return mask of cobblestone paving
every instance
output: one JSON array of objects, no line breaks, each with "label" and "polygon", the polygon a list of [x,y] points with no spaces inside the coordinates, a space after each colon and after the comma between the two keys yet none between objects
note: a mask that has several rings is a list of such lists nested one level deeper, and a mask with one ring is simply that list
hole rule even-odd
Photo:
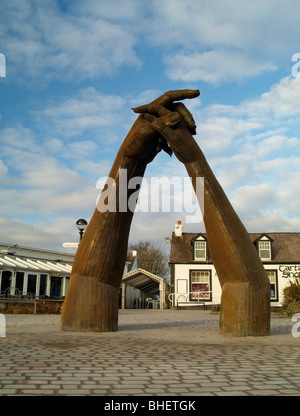
[{"label": "cobblestone paving", "polygon": [[84,395],[117,396],[121,395],[136,396],[144,395],[151,396],[251,396],[300,395],[300,338],[293,337],[291,331],[293,323],[290,319],[275,315],[271,319],[271,335],[267,337],[251,337],[241,338],[223,337],[218,332],[219,315],[213,315],[208,311],[146,310],[126,310],[119,313],[119,331],[112,333],[76,333],[59,331],[60,315],[6,315],[6,338],[0,338],[0,395],[33,395],[46,396]]}]

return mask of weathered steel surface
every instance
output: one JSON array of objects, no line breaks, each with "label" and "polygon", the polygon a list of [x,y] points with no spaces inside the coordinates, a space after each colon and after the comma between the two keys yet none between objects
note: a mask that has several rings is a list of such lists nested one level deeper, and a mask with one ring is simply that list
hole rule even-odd
[{"label": "weathered steel surface", "polygon": [[[132,177],[143,177],[146,167],[161,149],[171,152],[164,138],[160,136],[152,126],[144,120],[144,116],[140,115],[126,137],[117,155],[109,176],[110,180],[115,180],[116,200],[116,213],[109,210],[101,212],[96,208],[80,243],[73,264],[71,277],[62,312],[61,328],[66,331],[117,331],[118,323],[119,293],[126,257],[130,227],[134,208],[124,210],[124,202],[126,204],[134,190],[128,190],[128,183]],[[199,91],[180,90],[167,93],[155,100],[154,105],[167,106],[176,100],[198,96]],[[172,126],[179,121],[178,114],[172,113],[165,108],[162,119],[166,125]],[[122,187],[127,188],[127,194],[121,198],[122,209],[119,209],[119,190],[122,195]],[[126,169],[126,183],[120,183],[120,173]],[[187,125],[191,123],[191,119],[186,119]],[[106,186],[101,194],[105,194]]]},{"label": "weathered steel surface", "polygon": [[[245,228],[212,171],[200,148],[183,122],[179,123],[175,130],[165,126],[161,120],[148,116],[149,121],[165,138],[175,154],[184,163],[196,191],[196,177],[204,177],[204,213],[203,217],[209,249],[222,289],[220,320],[220,329],[222,334],[237,336],[260,336],[268,335],[270,330],[270,283],[257,252]],[[199,201],[200,206],[203,206],[203,201]]]},{"label": "weathered steel surface", "polygon": [[[127,184],[132,177],[143,176],[147,164],[151,162],[157,152],[163,149],[170,154],[172,150],[180,161],[184,163],[196,191],[196,177],[204,177],[204,219],[209,248],[222,288],[220,320],[220,329],[223,334],[236,336],[259,335],[268,335],[270,327],[270,287],[267,275],[246,230],[214,175],[197,143],[192,136],[195,132],[195,124],[192,116],[183,104],[173,101],[199,96],[199,91],[180,90],[168,92],[151,103],[134,109],[140,115],[125,139],[118,153],[109,177],[115,179],[117,190],[120,186],[119,169],[127,169]],[[117,331],[118,321],[119,290],[126,257],[129,232],[133,214],[132,210],[119,212],[117,203],[117,212],[100,212],[96,209],[80,244],[74,260],[71,279],[62,313],[62,329],[74,331]],[[128,191],[127,199],[131,198]],[[203,201],[199,201],[201,207]]]}]

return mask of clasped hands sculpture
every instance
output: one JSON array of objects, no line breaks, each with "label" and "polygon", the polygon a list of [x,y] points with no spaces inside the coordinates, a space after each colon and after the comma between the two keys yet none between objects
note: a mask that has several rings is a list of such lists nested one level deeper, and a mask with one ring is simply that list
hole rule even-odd
[{"label": "clasped hands sculpture", "polygon": [[[210,253],[222,288],[220,319],[220,330],[222,334],[235,336],[260,335],[268,335],[270,328],[270,284],[262,264],[246,230],[214,175],[193,136],[196,132],[196,126],[192,115],[180,100],[196,97],[200,94],[198,90],[176,90],[167,92],[149,104],[138,107],[133,110],[139,115],[122,144],[116,157],[109,176],[115,180],[117,191],[119,187],[119,176],[121,169],[127,169],[127,181],[136,176],[143,176],[147,165],[162,150],[175,155],[185,166],[196,190],[196,177],[204,177],[204,221]],[[96,208],[92,218],[78,248],[73,265],[71,278],[63,308],[61,323],[64,331],[116,331],[118,327],[119,292],[126,258],[129,232],[133,214],[132,210],[111,212],[101,212]],[[130,191],[126,197],[130,198]]]}]

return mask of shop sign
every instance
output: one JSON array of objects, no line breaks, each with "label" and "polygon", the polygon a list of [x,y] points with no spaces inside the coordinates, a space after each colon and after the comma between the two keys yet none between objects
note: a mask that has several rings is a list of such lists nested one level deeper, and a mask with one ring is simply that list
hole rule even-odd
[{"label": "shop sign", "polygon": [[282,277],[291,279],[292,278],[300,278],[300,265],[280,265],[279,267],[279,271],[282,272]]}]

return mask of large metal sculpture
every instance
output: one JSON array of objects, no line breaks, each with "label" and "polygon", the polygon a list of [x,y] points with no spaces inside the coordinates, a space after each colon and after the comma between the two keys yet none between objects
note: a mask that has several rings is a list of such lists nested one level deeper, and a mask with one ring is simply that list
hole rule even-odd
[{"label": "large metal sculpture", "polygon": [[[109,176],[114,181],[116,195],[122,194],[122,189],[134,177],[142,177],[147,166],[161,149],[172,155],[172,151],[185,166],[195,189],[198,176],[204,178],[204,221],[210,253],[218,275],[222,289],[220,320],[220,330],[223,335],[248,336],[268,335],[270,327],[270,286],[268,278],[253,244],[250,240],[247,232],[209,166],[202,152],[193,137],[196,132],[196,127],[192,115],[182,103],[177,101],[198,96],[199,90],[177,90],[168,92],[151,103],[134,109],[135,112],[140,114],[125,139],[117,155]],[[124,199],[118,197],[114,200],[116,209],[103,212],[96,209],[78,248],[74,261],[71,278],[62,312],[62,329],[68,331],[117,331],[118,324],[119,292],[126,256],[129,232],[133,213],[132,209],[124,209]],[[107,184],[99,198],[108,199]],[[120,180],[120,173],[126,169],[126,182]],[[128,189],[125,195],[127,203],[131,195]],[[198,201],[201,206],[203,201]]]}]

